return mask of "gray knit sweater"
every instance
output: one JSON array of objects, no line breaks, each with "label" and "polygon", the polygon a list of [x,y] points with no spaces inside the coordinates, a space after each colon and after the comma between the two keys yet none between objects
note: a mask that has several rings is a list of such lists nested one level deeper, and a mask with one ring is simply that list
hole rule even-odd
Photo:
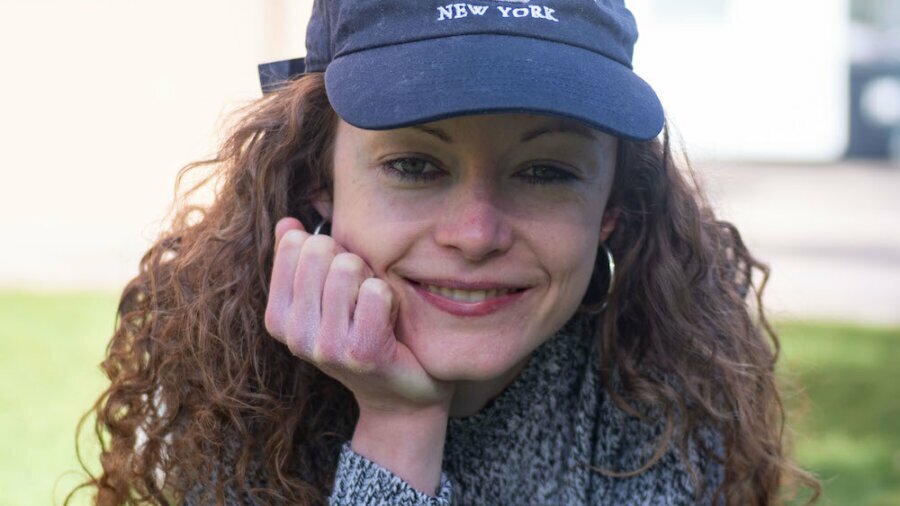
[{"label": "gray knit sweater", "polygon": [[[662,418],[648,424],[621,411],[606,395],[585,321],[575,318],[549,340],[537,348],[523,371],[504,391],[473,416],[448,420],[440,484],[437,498],[418,491],[390,471],[351,450],[348,442],[342,446],[333,491],[328,501],[332,505],[520,505],[524,504],[571,505],[677,505],[712,504],[711,493],[724,477],[723,469],[712,460],[700,459],[692,443],[689,458],[708,485],[706,495],[695,501],[695,487],[672,444],[662,459],[640,475],[616,479],[591,470],[579,463],[626,472],[640,467],[653,453],[664,425]],[[702,432],[703,443],[721,454],[721,438],[713,431]],[[229,504],[255,504],[246,500]]]}]

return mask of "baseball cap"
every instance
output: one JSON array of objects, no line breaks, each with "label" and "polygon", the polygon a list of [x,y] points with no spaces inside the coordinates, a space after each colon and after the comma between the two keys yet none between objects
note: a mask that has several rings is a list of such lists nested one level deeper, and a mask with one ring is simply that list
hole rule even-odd
[{"label": "baseball cap", "polygon": [[654,90],[632,70],[633,48],[638,36],[635,19],[622,0],[471,0],[467,2],[416,0],[316,0],[306,32],[307,56],[258,66],[264,94],[305,73],[324,72],[326,92],[333,108],[343,120],[360,128],[377,130],[397,128],[461,115],[506,112],[521,112],[559,116],[581,121],[610,134],[630,140],[648,140],[657,136],[665,124],[662,106]]}]

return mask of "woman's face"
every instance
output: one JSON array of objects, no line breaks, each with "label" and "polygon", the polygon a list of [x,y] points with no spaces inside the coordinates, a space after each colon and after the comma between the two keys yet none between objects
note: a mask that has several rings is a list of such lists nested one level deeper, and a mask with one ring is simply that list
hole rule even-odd
[{"label": "woman's face", "polygon": [[382,131],[362,130],[340,120],[336,133],[332,198],[324,196],[315,202],[320,213],[332,220],[332,237],[349,251],[361,256],[395,291],[400,309],[396,327],[397,338],[408,346],[429,373],[438,379],[483,381],[496,378],[523,361],[572,317],[587,289],[599,245],[613,230],[616,214],[604,212],[613,179],[616,139],[577,122],[530,114],[495,114],[458,117],[411,127]]}]

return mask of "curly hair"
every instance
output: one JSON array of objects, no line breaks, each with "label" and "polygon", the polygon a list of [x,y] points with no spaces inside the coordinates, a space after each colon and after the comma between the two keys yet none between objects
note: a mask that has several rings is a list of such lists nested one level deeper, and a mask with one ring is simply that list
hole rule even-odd
[{"label": "curly hair", "polygon": [[[331,188],[333,139],[338,119],[327,98],[321,73],[306,74],[238,111],[228,136],[214,158],[189,164],[179,171],[171,222],[141,259],[139,272],[121,292],[114,331],[101,366],[111,383],[79,421],[75,440],[92,414],[103,473],[95,477],[78,457],[90,477],[69,493],[66,503],[83,487],[93,490],[96,505],[165,504],[182,499],[191,488],[202,487],[210,501],[222,502],[227,487],[270,504],[325,504],[335,476],[340,445],[351,437],[359,411],[351,391],[295,355],[266,332],[263,321],[273,260],[274,224],[285,215],[298,218],[309,231],[320,218],[311,203],[313,195]],[[613,294],[605,298],[609,281],[603,254],[578,312],[592,316],[606,388],[621,410],[643,418],[642,405],[665,412],[665,429],[654,456],[639,470],[594,470],[615,476],[640,473],[652,466],[672,444],[684,452],[694,431],[705,426],[721,433],[725,453],[699,449],[724,467],[724,478],[714,493],[729,504],[776,504],[801,485],[812,489],[811,504],[820,496],[820,486],[814,475],[798,467],[789,457],[784,411],[774,373],[780,341],[764,315],[761,299],[770,269],[751,255],[733,224],[715,218],[687,164],[673,160],[667,126],[661,139],[642,142],[620,140],[610,205],[620,209],[619,221],[607,244],[617,261]],[[215,198],[207,205],[191,203],[190,198],[213,184]],[[184,176],[198,169],[210,169],[197,183],[181,193]],[[612,389],[612,375],[622,389]]]}]

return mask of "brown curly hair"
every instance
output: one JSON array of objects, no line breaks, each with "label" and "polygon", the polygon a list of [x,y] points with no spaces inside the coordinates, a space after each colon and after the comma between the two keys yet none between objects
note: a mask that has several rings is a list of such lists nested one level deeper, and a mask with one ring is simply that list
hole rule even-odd
[{"label": "brown curly hair", "polygon": [[[174,201],[171,223],[141,259],[139,274],[122,290],[114,332],[101,367],[112,382],[78,424],[76,437],[91,414],[101,449],[102,474],[88,478],[67,496],[66,503],[82,488],[94,489],[96,505],[168,504],[199,488],[220,505],[228,488],[270,504],[325,504],[335,475],[341,443],[351,438],[358,412],[353,395],[343,385],[293,355],[266,332],[263,321],[273,260],[274,226],[280,217],[296,216],[309,231],[320,218],[310,203],[317,191],[331,188],[332,141],[338,119],[327,99],[321,73],[305,75],[236,112],[238,119],[216,157],[187,165],[179,172],[176,188],[181,189],[184,176],[198,169],[212,169]],[[716,219],[686,163],[673,160],[667,126],[661,138],[642,143],[620,140],[610,205],[620,209],[619,221],[607,244],[617,261],[614,290],[605,309],[600,309],[609,283],[604,254],[578,311],[593,317],[606,389],[622,410],[643,417],[639,406],[651,406],[666,414],[666,427],[656,453],[640,470],[596,470],[610,475],[637,474],[652,466],[672,443],[684,451],[697,428],[712,427],[722,435],[724,454],[701,448],[706,457],[724,465],[724,480],[714,492],[730,504],[777,504],[800,484],[812,488],[811,504],[819,497],[820,486],[814,476],[795,465],[788,456],[783,409],[775,376],[779,339],[765,318],[760,300],[770,269],[750,254],[734,225]],[[189,203],[192,196],[214,184],[214,200],[208,205]],[[611,389],[613,374],[623,389]],[[757,287],[753,272],[763,275]]]}]

